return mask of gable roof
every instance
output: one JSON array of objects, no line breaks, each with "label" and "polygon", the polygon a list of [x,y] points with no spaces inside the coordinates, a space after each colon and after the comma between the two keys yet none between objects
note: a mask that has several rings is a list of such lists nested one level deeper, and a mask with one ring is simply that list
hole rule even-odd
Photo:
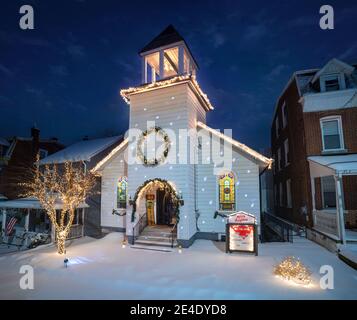
[{"label": "gable roof", "polygon": [[6,146],[10,146],[10,143],[4,138],[0,137],[0,145]]},{"label": "gable roof", "polygon": [[100,161],[99,161],[93,169],[91,169],[92,172],[96,172],[101,171],[110,160],[124,148],[127,144],[129,140],[126,138],[118,145],[107,155]]},{"label": "gable roof", "polygon": [[139,51],[139,54],[150,51],[156,49],[160,47],[166,46],[177,42],[184,41],[184,39],[178,32],[174,27],[174,26],[170,24],[170,25],[165,28],[161,33],[152,40]]},{"label": "gable roof", "polygon": [[347,74],[351,74],[354,70],[354,67],[335,58],[333,58],[321,69],[317,72],[311,81],[313,83],[318,79],[319,79],[322,74],[327,73],[337,72],[338,71],[343,72]]},{"label": "gable roof", "polygon": [[68,147],[45,158],[40,161],[40,165],[46,164],[59,163],[63,163],[67,161],[72,162],[89,161],[95,156],[117,142],[123,137],[119,136],[115,136],[113,137],[105,138],[89,140],[84,140],[71,145]]},{"label": "gable roof", "polygon": [[205,124],[201,122],[198,121],[196,125],[202,129],[206,130],[222,139],[226,140],[229,143],[236,147],[241,151],[251,157],[257,161],[265,167],[267,167],[270,169],[272,165],[273,159],[268,158],[259,153],[245,145],[232,138],[227,136],[220,132],[216,130],[211,128]]}]

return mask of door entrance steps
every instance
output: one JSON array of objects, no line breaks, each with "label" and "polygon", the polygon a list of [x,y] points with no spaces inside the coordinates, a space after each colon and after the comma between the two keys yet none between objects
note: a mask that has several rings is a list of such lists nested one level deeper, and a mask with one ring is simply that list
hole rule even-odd
[{"label": "door entrance steps", "polygon": [[[146,246],[152,246],[169,248],[173,247],[177,247],[177,242],[176,240],[177,236],[176,232],[171,233],[172,227],[159,225],[155,225],[153,226],[147,226],[142,232],[135,240],[135,245]],[[173,241],[171,240],[173,236]]]}]

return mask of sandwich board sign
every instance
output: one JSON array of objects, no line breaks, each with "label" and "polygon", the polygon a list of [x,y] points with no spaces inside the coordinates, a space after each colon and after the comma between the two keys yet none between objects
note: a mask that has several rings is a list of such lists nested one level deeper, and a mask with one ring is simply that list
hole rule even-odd
[{"label": "sandwich board sign", "polygon": [[237,252],[243,252],[252,253],[258,256],[258,238],[257,225],[255,216],[245,212],[240,211],[227,216],[226,233],[226,253]]}]

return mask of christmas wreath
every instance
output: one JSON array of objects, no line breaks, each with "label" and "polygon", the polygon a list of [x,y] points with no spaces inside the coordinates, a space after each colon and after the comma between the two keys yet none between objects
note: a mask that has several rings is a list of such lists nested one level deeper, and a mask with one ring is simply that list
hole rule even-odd
[{"label": "christmas wreath", "polygon": [[[145,166],[155,166],[161,163],[164,163],[167,157],[171,144],[169,137],[165,131],[160,128],[161,127],[154,127],[147,130],[142,133],[138,140],[137,147],[137,155],[138,157]],[[143,147],[146,140],[148,136],[153,133],[157,135],[161,136],[164,142],[164,150],[162,154],[159,158],[149,159],[148,159],[144,153]]]}]

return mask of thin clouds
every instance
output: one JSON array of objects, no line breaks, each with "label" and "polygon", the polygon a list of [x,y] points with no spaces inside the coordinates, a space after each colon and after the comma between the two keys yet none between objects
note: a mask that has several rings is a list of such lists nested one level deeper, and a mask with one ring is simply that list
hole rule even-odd
[{"label": "thin clouds", "polygon": [[266,35],[268,32],[268,28],[264,25],[266,24],[254,24],[256,25],[251,25],[247,27],[243,37],[246,40],[254,40],[259,39]]},{"label": "thin clouds", "polygon": [[282,64],[278,64],[280,65],[275,66],[270,72],[263,77],[263,80],[268,81],[272,81],[276,79],[276,77],[280,76],[281,74],[289,69],[287,65]]},{"label": "thin clouds", "polygon": [[[357,42],[356,42],[348,48],[338,56],[339,59],[344,60],[354,58],[356,59],[357,57]],[[352,62],[354,62],[353,60]]]},{"label": "thin clouds", "polygon": [[0,72],[1,72],[6,75],[10,77],[12,77],[14,74],[14,72],[7,67],[1,64],[0,65]]},{"label": "thin clouds", "polygon": [[53,65],[55,66],[50,66],[50,72],[54,75],[63,77],[64,76],[68,76],[69,74],[67,67],[64,65]]},{"label": "thin clouds", "polygon": [[76,44],[72,44],[67,47],[66,52],[71,56],[75,58],[83,58],[81,57],[85,56],[85,51],[83,46]]}]

